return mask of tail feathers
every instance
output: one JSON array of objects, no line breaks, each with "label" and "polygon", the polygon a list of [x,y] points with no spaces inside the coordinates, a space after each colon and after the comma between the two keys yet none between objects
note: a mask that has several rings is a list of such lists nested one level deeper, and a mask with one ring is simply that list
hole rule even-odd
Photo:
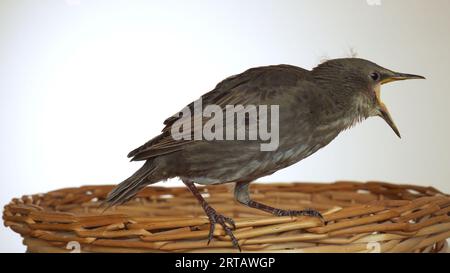
[{"label": "tail feathers", "polygon": [[152,161],[149,160],[137,171],[130,177],[122,182],[111,191],[107,196],[102,205],[106,206],[106,209],[110,208],[110,207],[122,204],[128,201],[132,198],[144,187],[150,184],[160,181],[151,177],[155,169],[152,165]]}]

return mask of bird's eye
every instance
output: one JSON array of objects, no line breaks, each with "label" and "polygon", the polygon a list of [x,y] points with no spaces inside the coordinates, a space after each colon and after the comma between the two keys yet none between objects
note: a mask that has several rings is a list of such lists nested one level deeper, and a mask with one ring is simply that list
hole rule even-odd
[{"label": "bird's eye", "polygon": [[370,74],[371,79],[375,81],[378,81],[381,77],[379,73],[375,72],[374,72]]}]

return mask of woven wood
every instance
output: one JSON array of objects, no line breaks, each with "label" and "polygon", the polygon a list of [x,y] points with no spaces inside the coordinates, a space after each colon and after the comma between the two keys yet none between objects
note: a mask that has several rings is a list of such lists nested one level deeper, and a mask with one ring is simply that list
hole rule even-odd
[{"label": "woven wood", "polygon": [[[266,213],[237,204],[233,199],[232,188],[226,185],[201,188],[206,198],[217,211],[235,219],[237,228],[234,232],[244,252],[447,252],[446,239],[450,237],[450,197],[433,188],[408,185],[399,185],[377,182],[360,183],[356,182],[339,182],[330,184],[297,183],[285,184],[251,184],[250,189],[254,199],[279,208],[292,209],[314,208],[322,212],[326,221],[324,225],[318,218],[304,217],[275,217]],[[67,188],[39,195],[34,195],[13,199],[4,209],[3,217],[5,225],[21,235],[29,252],[70,252],[70,246],[80,244],[81,252],[237,252],[221,227],[217,224],[213,242],[207,245],[209,222],[196,200],[186,188],[148,187],[129,203],[106,211],[99,207],[99,201],[103,200],[113,186],[86,186],[77,188]]]}]

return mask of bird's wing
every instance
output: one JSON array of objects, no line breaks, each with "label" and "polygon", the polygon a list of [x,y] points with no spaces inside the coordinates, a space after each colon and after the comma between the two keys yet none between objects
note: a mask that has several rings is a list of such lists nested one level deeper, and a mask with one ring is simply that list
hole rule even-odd
[{"label": "bird's wing", "polygon": [[[228,78],[219,83],[213,90],[205,94],[201,97],[203,109],[209,105],[219,105],[224,112],[226,105],[257,105],[264,104],[269,105],[271,100],[277,102],[277,97],[283,92],[284,87],[296,85],[298,81],[304,79],[309,71],[303,69],[298,67],[287,65],[277,65],[275,66],[269,66],[253,68],[242,73]],[[161,134],[152,139],[143,145],[132,151],[128,155],[133,161],[142,160],[146,160],[158,156],[171,153],[182,150],[187,145],[198,140],[180,140],[172,139],[171,132],[172,127],[177,120],[181,122],[185,119],[190,119],[191,129],[191,136],[195,135],[194,118],[201,118],[203,123],[210,118],[193,116],[189,117],[183,116],[181,111],[170,117],[163,122],[165,126]],[[194,111],[194,101],[187,106],[192,114]]]}]

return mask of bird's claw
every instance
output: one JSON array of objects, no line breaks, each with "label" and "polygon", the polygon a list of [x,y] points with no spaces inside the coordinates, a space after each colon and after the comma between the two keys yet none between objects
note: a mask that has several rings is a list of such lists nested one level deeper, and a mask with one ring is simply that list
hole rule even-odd
[{"label": "bird's claw", "polygon": [[317,217],[323,221],[321,222],[324,222],[324,218],[321,213],[316,210],[311,209],[299,210],[282,210],[280,209],[274,212],[278,216],[288,216],[292,217],[299,216],[306,216]]},{"label": "bird's claw", "polygon": [[209,207],[205,209],[207,215],[210,221],[210,228],[208,238],[208,242],[207,244],[209,245],[214,236],[214,232],[216,223],[220,224],[223,228],[225,232],[228,236],[230,236],[233,246],[238,248],[240,252],[241,250],[238,241],[234,235],[232,231],[232,229],[236,229],[236,226],[234,220],[230,218],[223,215],[217,213],[213,208]]}]

